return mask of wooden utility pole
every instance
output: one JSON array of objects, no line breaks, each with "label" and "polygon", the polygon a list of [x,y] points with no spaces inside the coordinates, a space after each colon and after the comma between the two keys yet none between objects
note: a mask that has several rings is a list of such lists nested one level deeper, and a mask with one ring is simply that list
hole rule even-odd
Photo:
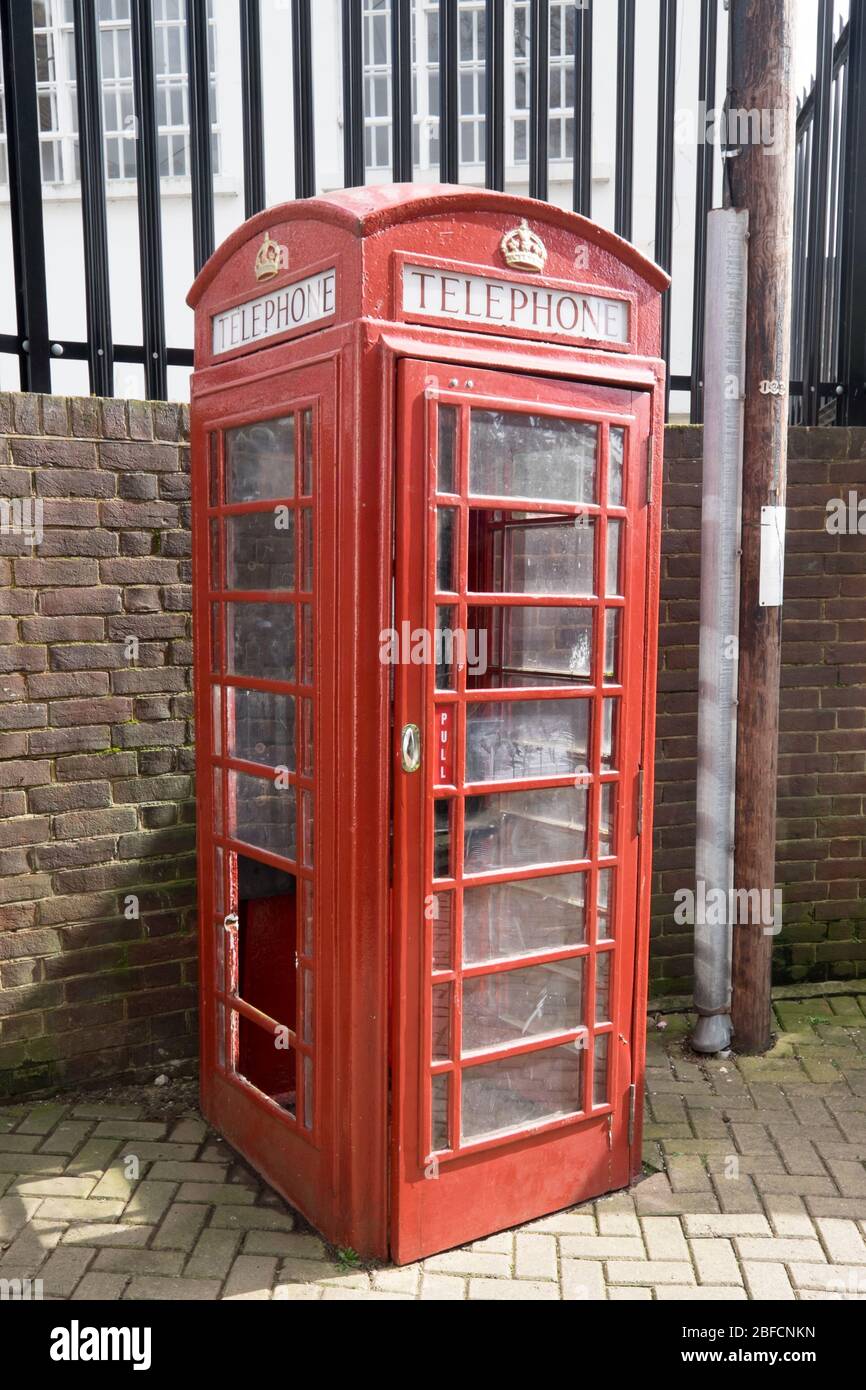
[{"label": "wooden utility pole", "polygon": [[[734,874],[734,889],[761,893],[761,904],[774,903],[776,842],[776,802],[782,609],[780,600],[761,606],[762,508],[785,507],[790,339],[794,162],[793,25],[794,0],[730,0],[730,70],[727,173],[729,204],[749,212],[748,296],[744,404],[741,573]],[[732,1002],[733,1044],[737,1051],[753,1053],[768,1049],[771,1033],[770,986],[773,933],[766,920],[744,923],[742,908],[733,928]],[[764,546],[771,553],[781,522],[780,513],[765,513]]]}]

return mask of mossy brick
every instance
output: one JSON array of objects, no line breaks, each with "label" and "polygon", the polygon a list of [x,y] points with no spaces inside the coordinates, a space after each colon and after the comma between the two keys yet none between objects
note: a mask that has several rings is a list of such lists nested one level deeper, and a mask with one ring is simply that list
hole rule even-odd
[{"label": "mossy brick", "polygon": [[37,645],[12,644],[0,646],[0,674],[44,671],[48,665],[48,649],[43,645]]},{"label": "mossy brick", "polygon": [[26,730],[42,728],[47,724],[48,709],[45,704],[18,704],[14,705],[0,704],[0,732],[5,732],[13,730]]},{"label": "mossy brick", "polygon": [[111,678],[112,690],[117,694],[170,693],[184,691],[186,683],[184,671],[169,667],[142,669],[137,667],[113,672]]},{"label": "mossy brick", "polygon": [[89,439],[98,439],[102,433],[101,413],[99,399],[91,396],[70,397],[72,421],[72,432],[74,436]]},{"label": "mossy brick", "polygon": [[44,538],[39,548],[40,555],[46,557],[75,557],[108,558],[118,555],[119,551],[117,534],[96,529],[67,530],[59,529],[45,530]]},{"label": "mossy brick", "polygon": [[85,728],[67,728],[38,731],[29,735],[30,751],[36,755],[60,754],[108,749],[110,745],[110,734],[108,726],[98,725]]},{"label": "mossy brick", "polygon": [[109,670],[121,665],[128,659],[123,644],[105,642],[72,642],[52,646],[50,653],[50,666],[53,671],[71,671],[97,669]]},{"label": "mossy brick", "polygon": [[35,812],[48,814],[74,810],[107,808],[111,803],[111,784],[107,782],[86,782],[59,784],[33,788],[29,793],[30,809]]},{"label": "mossy brick", "polygon": [[52,468],[59,471],[96,469],[96,445],[90,441],[66,439],[62,441],[52,437],[44,438],[13,438],[10,442],[13,463],[18,466],[42,470]]},{"label": "mossy brick", "polygon": [[84,588],[68,591],[64,589],[43,591],[39,596],[39,606],[41,614],[52,615],[61,615],[68,614],[76,616],[107,614],[120,612],[122,608],[122,593],[120,587],[100,586],[92,588]]},{"label": "mossy brick", "polygon": [[128,424],[125,400],[116,398],[102,398],[101,403],[101,423],[99,433],[104,438],[113,439],[126,438],[128,431]]},{"label": "mossy brick", "polygon": [[125,639],[130,636],[136,636],[141,640],[168,639],[184,635],[187,630],[187,620],[184,614],[123,614],[109,617],[107,621],[107,632],[110,639]]},{"label": "mossy brick", "polygon": [[185,739],[185,726],[183,721],[164,720],[151,723],[131,723],[114,726],[112,730],[114,745],[119,748],[143,748],[181,745]]},{"label": "mossy brick", "polygon": [[135,774],[138,766],[135,753],[115,751],[76,754],[56,759],[55,768],[58,781],[82,781],[94,779],[127,777]]}]

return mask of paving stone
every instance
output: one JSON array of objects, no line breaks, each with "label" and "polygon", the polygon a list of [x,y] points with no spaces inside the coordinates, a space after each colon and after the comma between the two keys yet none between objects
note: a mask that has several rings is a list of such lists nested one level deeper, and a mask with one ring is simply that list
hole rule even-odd
[{"label": "paving stone", "polygon": [[675,1260],[689,1260],[689,1252],[684,1236],[680,1218],[674,1217],[652,1216],[642,1218],[641,1224],[646,1245],[646,1252],[650,1259]]},{"label": "paving stone", "polygon": [[648,1287],[638,1286],[617,1286],[607,1290],[608,1301],[651,1301],[653,1296],[652,1289]]},{"label": "paving stone", "polygon": [[94,1265],[95,1270],[116,1273],[125,1273],[141,1275],[179,1275],[182,1269],[184,1258],[183,1253],[172,1251],[158,1251],[150,1249],[120,1248],[104,1248],[97,1253]]},{"label": "paving stone", "polygon": [[[640,1238],[641,1232],[639,1221],[633,1209],[626,1211],[607,1210],[604,1204],[598,1203],[596,1207],[596,1218],[598,1225],[598,1234],[606,1236],[620,1236]],[[584,1232],[575,1232],[575,1234],[584,1234]]]},{"label": "paving stone", "polygon": [[542,1279],[556,1280],[558,1276],[558,1262],[556,1240],[555,1236],[537,1233],[523,1234],[518,1232],[515,1238],[515,1276],[517,1280],[536,1281]]},{"label": "paving stone", "polygon": [[594,1235],[597,1229],[596,1220],[592,1213],[577,1211],[564,1211],[527,1224],[522,1230],[528,1233],[540,1232],[561,1235]]},{"label": "paving stone", "polygon": [[689,1243],[689,1248],[694,1261],[700,1283],[706,1285],[742,1284],[742,1276],[730,1241],[719,1237],[694,1238]]},{"label": "paving stone", "polygon": [[743,1301],[747,1299],[746,1291],[742,1286],[724,1285],[711,1286],[705,1285],[694,1287],[687,1285],[670,1285],[660,1284],[653,1287],[656,1301],[684,1301],[688,1302],[701,1301]]},{"label": "paving stone", "polygon": [[223,1298],[237,1300],[270,1300],[272,1287],[275,1279],[277,1264],[276,1258],[264,1256],[239,1255],[232,1265],[223,1294]]},{"label": "paving stone", "polygon": [[139,1183],[123,1211],[125,1222],[153,1225],[158,1223],[167,1207],[174,1197],[176,1190],[176,1184],[145,1179]]},{"label": "paving stone", "polygon": [[560,1294],[556,1283],[548,1281],[532,1281],[516,1278],[510,1279],[469,1278],[469,1300],[524,1301],[548,1301],[559,1300]]},{"label": "paving stone", "polygon": [[40,1174],[46,1175],[53,1174],[60,1175],[63,1171],[62,1161],[57,1156],[14,1152],[0,1152],[0,1172],[5,1172],[35,1175]]},{"label": "paving stone", "polygon": [[85,1222],[70,1226],[62,1234],[61,1245],[79,1245],[93,1247],[128,1247],[141,1248],[146,1246],[155,1228],[142,1225],[128,1225],[121,1222],[116,1224],[106,1223],[89,1223]]},{"label": "paving stone", "polygon": [[467,1283],[460,1278],[424,1271],[421,1277],[420,1300],[453,1301],[464,1300],[467,1296]]},{"label": "paving stone", "polygon": [[69,1221],[102,1221],[120,1216],[124,1208],[123,1201],[101,1198],[49,1197],[40,1200],[39,1217],[44,1220]]},{"label": "paving stone", "polygon": [[272,1299],[282,1301],[321,1301],[324,1291],[322,1287],[314,1284],[276,1284]]},{"label": "paving stone", "polygon": [[746,1260],[741,1263],[748,1293],[752,1299],[761,1300],[793,1301],[795,1297],[787,1271],[783,1264],[769,1261],[752,1261]]},{"label": "paving stone", "polygon": [[204,1229],[200,1235],[184,1272],[187,1278],[215,1278],[221,1280],[225,1278],[236,1254],[240,1238],[237,1232],[224,1230]]},{"label": "paving stone", "polygon": [[64,1170],[64,1175],[75,1176],[91,1176],[96,1183],[114,1159],[121,1141],[109,1138],[98,1139],[92,1138],[84,1143],[70,1159]]},{"label": "paving stone", "polygon": [[735,1237],[735,1248],[740,1259],[745,1260],[768,1260],[787,1263],[793,1260],[822,1262],[826,1260],[818,1240],[799,1239]]},{"label": "paving stone", "polygon": [[0,1153],[16,1153],[21,1154],[35,1152],[41,1141],[41,1136],[11,1132],[0,1134]]},{"label": "paving stone", "polygon": [[106,1137],[129,1141],[136,1140],[161,1140],[165,1138],[167,1130],[166,1123],[128,1119],[107,1119],[99,1122],[94,1129],[94,1137]]},{"label": "paving stone", "polygon": [[137,1276],[132,1278],[123,1295],[124,1300],[157,1301],[215,1301],[219,1296],[221,1285],[219,1280],[200,1279],[166,1278],[147,1276],[141,1277]]},{"label": "paving stone", "polygon": [[291,1231],[294,1226],[294,1219],[290,1213],[253,1206],[226,1205],[215,1207],[211,1221],[211,1226],[243,1230],[253,1229]]},{"label": "paving stone", "polygon": [[262,1230],[249,1230],[244,1237],[244,1253],[282,1256],[286,1258],[293,1256],[300,1259],[319,1260],[328,1259],[324,1242],[317,1236],[305,1233]]},{"label": "paving stone", "polygon": [[47,1135],[59,1122],[67,1111],[68,1107],[63,1104],[45,1104],[32,1107],[17,1126],[18,1132],[39,1135]]},{"label": "paving stone", "polygon": [[374,1289],[417,1296],[423,1272],[421,1264],[417,1264],[399,1268],[385,1269],[374,1272],[372,1276],[372,1282]]},{"label": "paving stone", "polygon": [[90,1132],[91,1124],[85,1121],[64,1120],[54,1129],[40,1145],[40,1152],[70,1156],[76,1152]]},{"label": "paving stone", "polygon": [[511,1272],[511,1261],[508,1256],[475,1252],[468,1250],[455,1250],[428,1258],[424,1263],[424,1269],[433,1272],[483,1277],[508,1277]]},{"label": "paving stone", "polygon": [[695,1284],[695,1277],[691,1264],[678,1261],[644,1260],[613,1260],[606,1263],[607,1280],[613,1284],[646,1284],[654,1286],[666,1283],[684,1285]]},{"label": "paving stone", "polygon": [[13,1269],[22,1272],[23,1277],[31,1277],[36,1274],[48,1255],[59,1243],[62,1230],[56,1222],[46,1222],[36,1219],[32,1219],[21,1228],[17,1236],[4,1251],[0,1252],[0,1269],[4,1277],[9,1277],[9,1271]]},{"label": "paving stone", "polygon": [[589,1237],[562,1237],[560,1241],[561,1253],[564,1258],[575,1259],[585,1258],[598,1260],[613,1259],[645,1259],[646,1251],[642,1240],[634,1237],[613,1237],[591,1236]]},{"label": "paving stone", "polygon": [[512,1258],[514,1249],[514,1234],[509,1231],[498,1233],[471,1243],[469,1247],[471,1250],[497,1254],[504,1254]]},{"label": "paving stone", "polygon": [[595,1301],[604,1299],[605,1293],[604,1267],[601,1262],[588,1260],[578,1260],[562,1259],[561,1264],[561,1286],[563,1298],[570,1301]]},{"label": "paving stone", "polygon": [[295,1284],[314,1283],[330,1278],[337,1277],[340,1273],[340,1266],[332,1262],[291,1257],[282,1263],[279,1272],[279,1283]]},{"label": "paving stone", "polygon": [[256,1200],[256,1191],[234,1183],[196,1183],[186,1182],[181,1184],[176,1196],[177,1202],[186,1202],[215,1204],[253,1205]]},{"label": "paving stone", "polygon": [[204,1141],[207,1135],[207,1127],[204,1122],[196,1119],[185,1119],[179,1121],[173,1126],[169,1136],[170,1140],[175,1143],[199,1145]]},{"label": "paving stone", "polygon": [[207,1205],[175,1202],[169,1209],[152,1242],[152,1248],[177,1250],[190,1252],[195,1245],[200,1232],[208,1217],[210,1209]]},{"label": "paving stone", "polygon": [[109,1274],[91,1271],[84,1276],[71,1296],[73,1300],[100,1301],[119,1301],[129,1280],[129,1276],[125,1275]]},{"label": "paving stone", "polygon": [[33,1178],[21,1177],[12,1184],[14,1190],[24,1195],[47,1197],[88,1197],[96,1186],[91,1178],[64,1176]]},{"label": "paving stone", "polygon": [[82,1117],[103,1120],[136,1120],[140,1118],[142,1111],[141,1106],[116,1104],[107,1102],[84,1102],[75,1106],[71,1112],[74,1117]]},{"label": "paving stone", "polygon": [[82,1247],[64,1247],[55,1250],[50,1256],[39,1272],[45,1294],[61,1298],[68,1299],[98,1252],[92,1248]]},{"label": "paving stone", "polygon": [[205,1182],[220,1183],[226,1180],[227,1166],[213,1163],[160,1161],[154,1164],[148,1175],[151,1180],[156,1181],[194,1182],[198,1181]]},{"label": "paving stone", "polygon": [[844,1296],[853,1297],[866,1296],[866,1264],[850,1265],[811,1263],[802,1263],[793,1260],[788,1266],[793,1286],[798,1289],[814,1289],[840,1293]]},{"label": "paving stone", "polygon": [[852,1220],[823,1217],[816,1217],[815,1224],[820,1238],[832,1262],[843,1264],[866,1264],[866,1243],[856,1223]]}]

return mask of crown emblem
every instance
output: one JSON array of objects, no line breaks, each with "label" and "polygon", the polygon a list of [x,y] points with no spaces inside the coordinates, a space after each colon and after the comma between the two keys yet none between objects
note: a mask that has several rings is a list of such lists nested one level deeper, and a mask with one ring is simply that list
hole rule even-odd
[{"label": "crown emblem", "polygon": [[505,261],[508,266],[535,272],[543,272],[548,254],[543,241],[529,226],[525,217],[519,226],[504,235],[500,244]]},{"label": "crown emblem", "polygon": [[257,253],[255,263],[255,274],[258,281],[264,280],[277,275],[280,270],[288,267],[288,247],[274,241],[267,231]]}]

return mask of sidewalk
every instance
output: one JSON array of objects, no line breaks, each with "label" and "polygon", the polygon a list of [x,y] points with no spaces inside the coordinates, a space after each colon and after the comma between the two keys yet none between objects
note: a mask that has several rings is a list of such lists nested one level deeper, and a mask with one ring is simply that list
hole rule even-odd
[{"label": "sidewalk", "polygon": [[[682,1046],[690,1019],[679,1013],[650,1021],[645,1179],[633,1189],[407,1267],[361,1267],[351,1253],[329,1250],[200,1120],[189,1083],[123,1090],[135,1103],[112,1104],[110,1095],[0,1107],[0,1279],[41,1279],[45,1298],[74,1299],[643,1299],[866,1299],[866,992],[775,1003],[780,1039],[768,1057],[701,1061]],[[139,1176],[130,1178],[126,1155],[139,1159]]]}]

